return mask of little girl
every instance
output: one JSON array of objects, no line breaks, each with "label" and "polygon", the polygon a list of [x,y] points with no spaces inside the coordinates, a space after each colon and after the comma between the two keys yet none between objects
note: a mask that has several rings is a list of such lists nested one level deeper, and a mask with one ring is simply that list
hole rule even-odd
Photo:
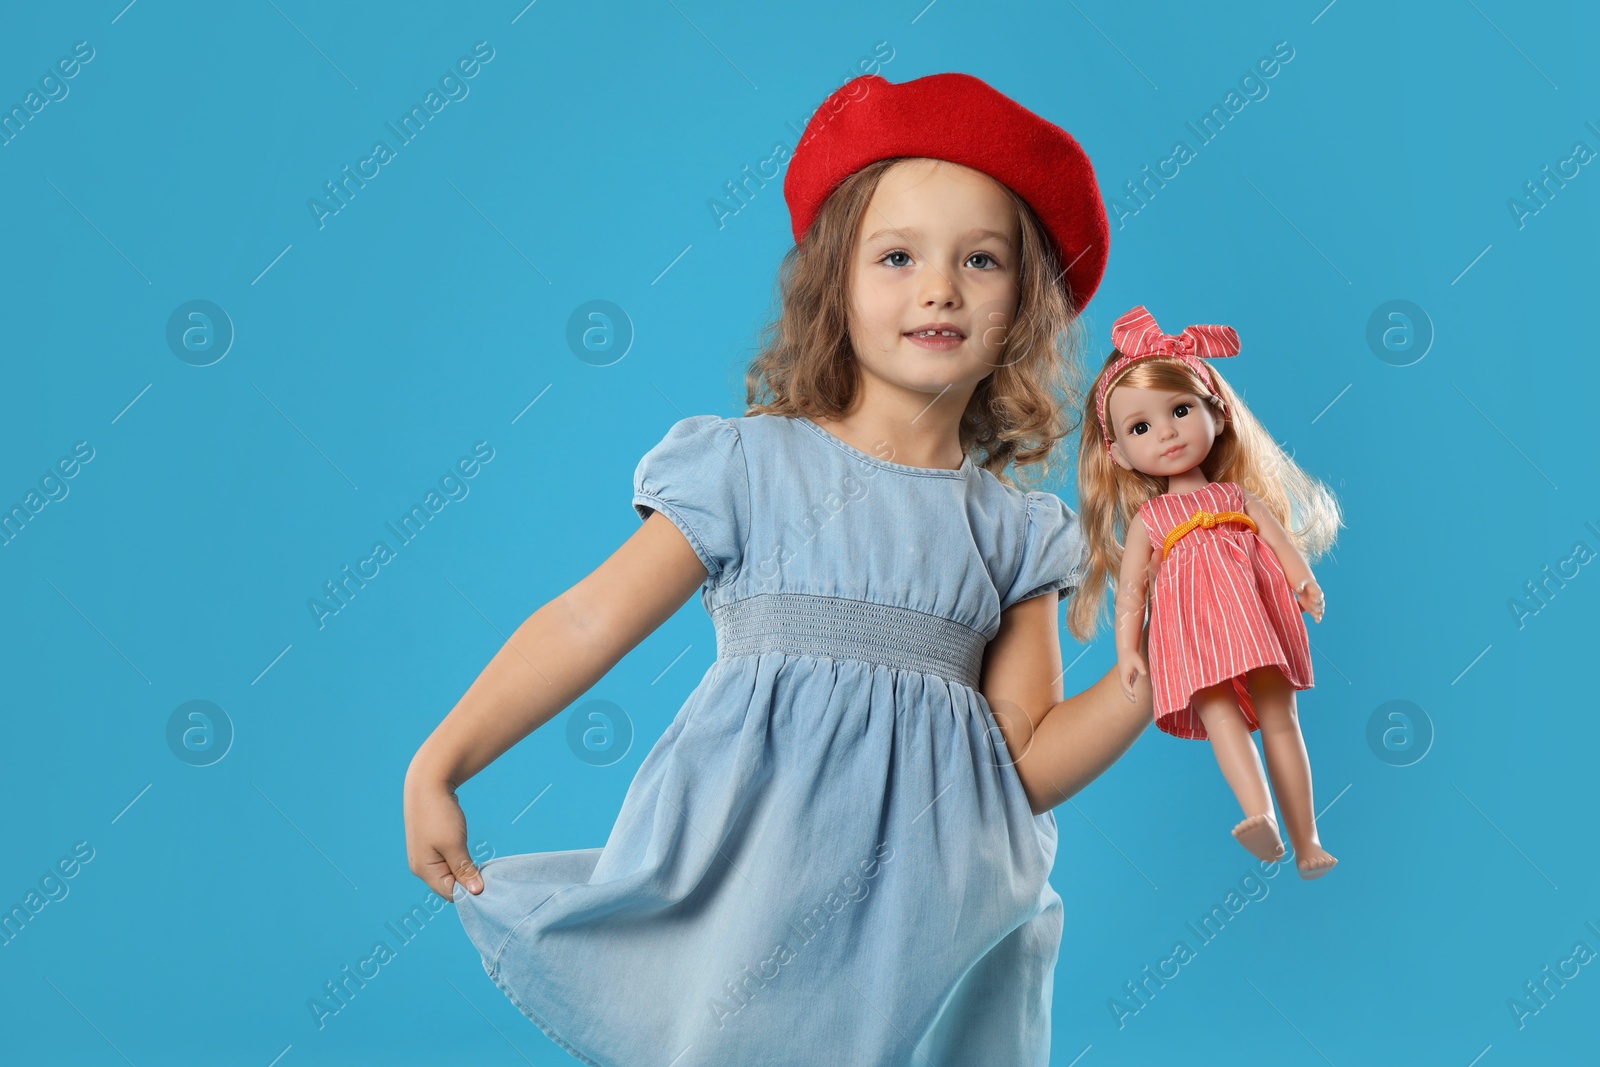
[{"label": "little girl", "polygon": [[[409,868],[454,904],[489,976],[520,1010],[579,1061],[602,1066],[1046,1064],[1063,902],[1048,882],[1058,835],[1051,807],[1083,788],[1129,747],[1153,715],[1147,683],[1124,701],[1113,670],[1082,694],[1062,699],[1057,598],[1077,583],[1085,549],[1075,515],[1052,493],[1016,488],[1003,469],[1043,463],[1064,433],[1057,390],[1071,397],[1076,317],[1100,281],[1109,231],[1090,162],[1072,136],[968,75],[947,72],[896,85],[872,74],[845,83],[812,116],[784,184],[796,243],[781,267],[782,308],[748,374],[744,417],[694,416],[677,421],[636,467],[632,501],[644,525],[595,571],[526,620],[414,756],[405,784]],[[717,657],[640,766],[604,847],[470,861],[456,788],[580,695],[698,589],[717,631]]]},{"label": "little girl", "polygon": [[[1179,738],[1210,739],[1218,764],[1247,816],[1232,829],[1237,840],[1262,860],[1279,860],[1285,853],[1251,732],[1259,729],[1301,876],[1309,880],[1329,871],[1337,860],[1321,848],[1315,825],[1310,773],[1293,693],[1312,686],[1312,669],[1302,607],[1320,622],[1325,604],[1302,550],[1315,557],[1332,544],[1341,519],[1329,490],[1291,461],[1206,359],[1238,354],[1238,333],[1230,326],[1194,325],[1175,336],[1163,334],[1143,305],[1121,315],[1112,328],[1113,351],[1090,389],[1093,405],[1083,421],[1079,457],[1079,499],[1090,543],[1089,564],[1071,604],[1069,627],[1081,641],[1091,639],[1112,569],[1118,570],[1115,627],[1119,677],[1129,692],[1136,676],[1150,676],[1156,726]],[[1150,623],[1148,667],[1137,648],[1151,576],[1155,581]],[[1290,531],[1291,504],[1302,522]]]}]

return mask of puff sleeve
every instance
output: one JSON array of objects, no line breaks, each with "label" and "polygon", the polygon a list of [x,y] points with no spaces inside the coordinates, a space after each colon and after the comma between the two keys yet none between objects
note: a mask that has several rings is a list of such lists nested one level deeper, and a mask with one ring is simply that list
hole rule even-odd
[{"label": "puff sleeve", "polygon": [[1026,494],[1026,519],[1020,565],[1016,575],[1001,599],[1001,611],[1026,599],[1053,591],[1069,591],[1076,586],[1087,558],[1087,543],[1076,515],[1055,493],[1031,491]]},{"label": "puff sleeve", "polygon": [[742,562],[749,523],[749,489],[747,468],[737,421],[713,415],[696,415],[673,423],[663,439],[645,454],[635,469],[633,505],[642,521],[658,510],[679,528],[707,570],[707,580],[717,585],[735,572]]}]

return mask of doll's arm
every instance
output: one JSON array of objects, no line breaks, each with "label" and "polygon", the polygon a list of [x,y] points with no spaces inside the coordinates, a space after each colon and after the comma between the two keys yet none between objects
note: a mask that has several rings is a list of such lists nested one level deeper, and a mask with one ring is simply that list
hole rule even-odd
[{"label": "doll's arm", "polygon": [[1135,521],[1129,524],[1115,592],[1114,629],[1118,676],[1124,695],[1130,701],[1134,700],[1134,684],[1141,673],[1148,677],[1148,667],[1139,650],[1150,581],[1154,571],[1152,567],[1153,549],[1143,522]]},{"label": "doll's arm", "polygon": [[1320,623],[1325,606],[1323,594],[1311,571],[1309,564],[1290,538],[1280,522],[1257,496],[1241,487],[1247,513],[1256,524],[1258,535],[1275,554],[1302,609],[1311,613],[1315,621]]}]

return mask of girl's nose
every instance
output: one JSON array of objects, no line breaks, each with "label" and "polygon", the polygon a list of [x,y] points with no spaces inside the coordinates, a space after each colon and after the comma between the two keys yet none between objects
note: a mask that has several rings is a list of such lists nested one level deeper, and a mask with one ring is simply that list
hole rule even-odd
[{"label": "girl's nose", "polygon": [[927,306],[937,305],[946,306],[954,303],[956,294],[954,286],[939,272],[930,270],[922,286],[922,305]]}]

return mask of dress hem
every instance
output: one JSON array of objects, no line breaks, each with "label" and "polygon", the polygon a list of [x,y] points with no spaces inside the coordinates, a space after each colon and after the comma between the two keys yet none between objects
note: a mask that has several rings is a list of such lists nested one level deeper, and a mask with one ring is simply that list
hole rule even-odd
[{"label": "dress hem", "polygon": [[[1254,665],[1224,675],[1212,681],[1203,682],[1195,686],[1182,706],[1162,712],[1157,711],[1154,716],[1155,725],[1164,733],[1184,739],[1210,740],[1202,725],[1193,731],[1182,730],[1167,724],[1188,712],[1193,706],[1193,697],[1195,692],[1226,681],[1236,681],[1236,687],[1244,687],[1243,677],[1249,671],[1271,666],[1276,667],[1295,691],[1302,691],[1314,688],[1312,681],[1301,682],[1292,676],[1288,663],[1281,661],[1271,661]],[[1256,725],[1250,725],[1250,732],[1257,732],[1259,728],[1259,718],[1253,714],[1249,717],[1256,720]],[[1194,711],[1194,716],[1198,720],[1198,713]]]},{"label": "dress hem", "polygon": [[496,970],[491,971],[486,967],[486,971],[512,1004],[537,1026],[553,1042],[564,1051],[588,1067],[615,1067],[615,1065],[602,1063],[577,1048],[557,1033],[555,1029],[539,1015],[526,1006],[502,980]]}]

